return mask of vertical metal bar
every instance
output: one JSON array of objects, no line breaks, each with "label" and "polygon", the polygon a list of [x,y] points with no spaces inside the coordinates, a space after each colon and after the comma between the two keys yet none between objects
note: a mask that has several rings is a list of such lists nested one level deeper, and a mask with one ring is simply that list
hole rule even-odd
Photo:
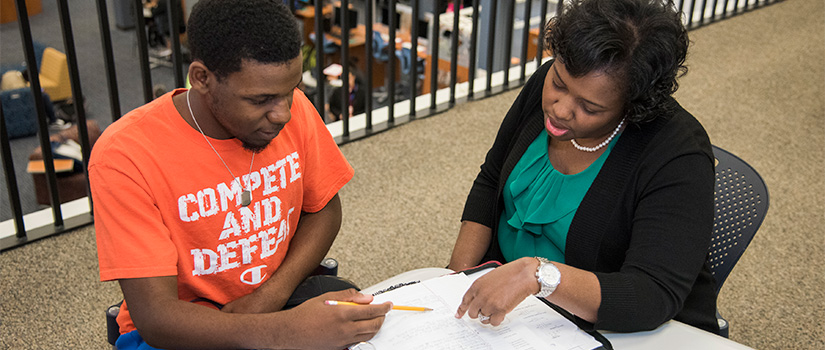
[{"label": "vertical metal bar", "polygon": [[101,43],[102,45],[108,90],[112,121],[115,121],[120,118],[121,114],[114,58],[108,18],[108,13],[106,0],[96,0],[98,16],[99,28],[101,36]]},{"label": "vertical metal bar", "polygon": [[543,58],[543,54],[545,50],[544,45],[544,40],[545,27],[547,23],[547,13],[548,9],[547,0],[541,0],[540,10],[540,14],[539,33],[537,45],[536,60],[537,65],[541,64]]},{"label": "vertical metal bar", "polygon": [[324,1],[314,1],[315,10],[314,17],[315,25],[315,42],[316,64],[315,68],[316,72],[316,108],[323,121],[326,115],[325,96],[325,77],[323,72],[325,64],[325,56],[323,44],[324,40],[323,13]]},{"label": "vertical metal bar", "polygon": [[145,19],[143,15],[143,8],[141,0],[134,0],[133,4],[135,12],[136,26],[135,34],[136,34],[138,44],[139,64],[142,77],[142,84],[144,97],[144,101],[147,103],[153,100],[151,72],[149,65],[148,46]]},{"label": "vertical metal bar", "polygon": [[687,27],[691,27],[693,23],[693,19],[696,6],[696,0],[692,0],[690,6],[690,10],[688,14],[688,18]]},{"label": "vertical metal bar", "polygon": [[486,93],[488,96],[492,91],[492,81],[494,57],[496,22],[497,0],[490,0],[491,8],[489,12],[489,18],[487,50],[487,70]]},{"label": "vertical metal bar", "polygon": [[396,30],[398,25],[396,22],[397,7],[396,9],[396,0],[389,0],[390,7],[388,11],[389,35],[388,49],[390,50],[388,56],[388,64],[389,76],[387,89],[388,95],[388,125],[394,125],[395,89],[396,60],[395,51]]},{"label": "vertical metal bar", "polygon": [[724,18],[727,16],[727,9],[729,4],[728,0],[724,0],[723,3],[723,7],[721,17]]},{"label": "vertical metal bar", "polygon": [[373,26],[374,10],[373,8],[374,0],[366,0],[365,19],[365,64],[367,77],[366,78],[366,86],[365,86],[367,97],[365,102],[366,122],[366,129],[368,132],[372,130],[373,88],[373,71],[372,67],[373,61],[373,41],[374,31]]},{"label": "vertical metal bar", "polygon": [[512,65],[512,46],[514,30],[514,19],[516,3],[515,0],[509,4],[505,25],[505,28],[508,33],[505,37],[504,45],[505,49],[504,68],[504,79],[503,84],[504,88],[509,87],[510,79],[509,80],[510,73],[510,69]]},{"label": "vertical metal bar", "polygon": [[[181,2],[178,0],[167,0],[167,10],[169,22],[170,34],[172,42],[171,46],[172,50],[172,60],[176,87],[181,88],[185,86],[182,64],[180,41],[180,28],[179,17],[182,12]],[[294,2],[291,1],[292,6],[294,11]]]},{"label": "vertical metal bar", "polygon": [[532,0],[526,0],[525,4],[524,21],[522,40],[522,47],[520,63],[521,63],[521,71],[519,80],[520,84],[524,85],[526,78],[526,67],[528,51],[528,47],[530,43],[530,26],[531,14]]},{"label": "vertical metal bar", "polygon": [[341,112],[340,116],[343,122],[343,131],[342,135],[345,139],[350,136],[349,119],[349,73],[350,69],[349,64],[349,40],[350,34],[349,11],[349,0],[340,0],[341,9],[340,13],[341,33],[340,39],[341,41],[341,56],[342,74],[340,78],[342,82],[341,93]]},{"label": "vertical metal bar", "polygon": [[91,147],[89,140],[84,103],[84,99],[82,91],[72,26],[67,0],[58,0],[58,5],[62,30],[64,46],[66,51],[69,71],[72,94],[75,103],[73,103],[78,123],[79,140],[81,147],[84,177],[87,196],[91,208],[93,208],[88,176],[86,172],[90,155]]},{"label": "vertical metal bar", "polygon": [[411,0],[412,16],[413,19],[411,25],[410,42],[411,46],[410,51],[410,63],[411,65],[408,79],[409,81],[410,110],[409,114],[411,121],[415,116],[416,105],[415,100],[417,95],[418,59],[418,55],[417,51],[418,47],[418,33],[420,29],[419,18],[420,15],[419,0]]},{"label": "vertical metal bar", "polygon": [[477,45],[479,29],[478,27],[480,7],[479,0],[473,0],[473,4],[472,27],[470,49],[468,73],[468,98],[472,99],[474,95],[474,86],[477,64],[476,65],[477,57]]},{"label": "vertical metal bar", "polygon": [[8,197],[16,231],[16,238],[25,238],[26,234],[25,225],[23,221],[22,207],[19,193],[13,159],[11,152],[8,133],[4,113],[1,105],[0,108],[0,153],[2,156],[3,166],[6,182],[6,187],[8,190]]},{"label": "vertical metal bar", "polygon": [[702,0],[702,4],[701,5],[699,14],[700,14],[699,23],[700,27],[703,23],[704,25],[705,13],[707,8],[707,4],[708,0]]},{"label": "vertical metal bar", "polygon": [[559,0],[557,4],[557,6],[555,16],[559,16],[562,12],[564,9],[564,0]]},{"label": "vertical metal bar", "polygon": [[711,14],[710,21],[712,22],[716,20],[717,18],[716,12],[718,7],[718,0],[713,0],[713,2],[711,6]]},{"label": "vertical metal bar", "polygon": [[63,219],[60,204],[56,180],[56,175],[53,160],[53,156],[49,139],[48,124],[39,76],[39,67],[36,61],[34,52],[32,35],[26,7],[25,0],[16,0],[16,4],[21,40],[25,49],[25,55],[31,90],[34,100],[37,113],[39,139],[42,151],[43,159],[46,172],[47,187],[50,197],[51,205],[55,226],[63,226]]},{"label": "vertical metal bar", "polygon": [[458,59],[459,31],[459,20],[460,0],[453,0],[453,21],[451,41],[451,57],[450,80],[450,88],[449,107],[453,107],[456,102],[455,94],[456,94]]},{"label": "vertical metal bar", "polygon": [[680,13],[684,13],[684,4],[686,0],[680,0],[679,3],[678,8],[678,12]]},{"label": "vertical metal bar", "polygon": [[435,111],[437,107],[437,102],[436,100],[438,88],[438,77],[440,56],[439,52],[440,32],[440,15],[437,10],[436,10],[433,16],[432,24],[433,30],[432,38],[430,38],[430,44],[431,48],[430,52],[431,56],[431,68],[430,75],[431,73],[430,88],[430,110]]}]

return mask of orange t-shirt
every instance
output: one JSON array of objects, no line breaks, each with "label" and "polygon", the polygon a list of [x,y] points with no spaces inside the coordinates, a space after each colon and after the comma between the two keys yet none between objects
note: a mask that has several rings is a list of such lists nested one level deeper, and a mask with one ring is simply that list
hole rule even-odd
[{"label": "orange t-shirt", "polygon": [[[178,298],[186,301],[201,298],[224,304],[250,293],[267,280],[283,261],[301,212],[318,212],[353,177],[353,170],[343,156],[311,103],[300,90],[295,90],[290,120],[266,149],[256,155],[249,174],[251,152],[242,148],[238,139],[209,140],[241,183],[233,178],[198,130],[192,128],[175,109],[171,97],[186,90],[178,89],[134,110],[107,128],[94,147],[89,168],[95,215],[95,224],[101,280],[165,276],[178,276]],[[124,303],[118,318],[122,334],[135,329]],[[252,203],[245,207],[241,205],[241,189],[252,188]]]}]

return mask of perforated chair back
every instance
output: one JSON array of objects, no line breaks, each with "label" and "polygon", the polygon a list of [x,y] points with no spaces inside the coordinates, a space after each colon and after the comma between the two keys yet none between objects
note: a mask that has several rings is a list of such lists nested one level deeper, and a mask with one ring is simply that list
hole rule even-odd
[{"label": "perforated chair back", "polygon": [[769,195],[765,183],[761,177],[753,168],[740,158],[716,146],[712,146],[713,152],[716,159],[715,171],[716,175],[715,186],[715,210],[714,229],[709,256],[711,271],[717,283],[717,293],[753,238],[764,219],[769,206]]}]

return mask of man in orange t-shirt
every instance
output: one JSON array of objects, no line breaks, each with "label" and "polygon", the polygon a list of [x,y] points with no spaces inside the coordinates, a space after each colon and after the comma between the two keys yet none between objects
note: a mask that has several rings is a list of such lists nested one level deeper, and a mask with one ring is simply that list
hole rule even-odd
[{"label": "man in orange t-shirt", "polygon": [[348,306],[326,306],[324,300],[342,300],[368,304],[372,298],[350,290],[327,293],[287,310],[281,310],[297,287],[310,274],[326,254],[341,225],[341,206],[337,193],[352,177],[353,173],[313,106],[297,87],[302,78],[300,33],[290,12],[279,0],[200,0],[192,11],[188,26],[193,63],[189,67],[190,90],[177,89],[127,114],[107,129],[95,146],[89,167],[93,198],[101,280],[118,280],[126,300],[118,319],[122,334],[117,343],[118,349],[185,348],[291,348],[336,349],[371,338],[378,330],[390,305]]}]

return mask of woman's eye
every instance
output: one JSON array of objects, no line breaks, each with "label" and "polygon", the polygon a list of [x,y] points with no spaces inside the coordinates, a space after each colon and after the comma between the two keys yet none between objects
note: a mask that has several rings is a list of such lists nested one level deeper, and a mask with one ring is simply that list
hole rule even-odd
[{"label": "woman's eye", "polygon": [[587,114],[592,115],[599,113],[599,111],[595,110],[594,110],[590,108],[585,105],[582,105],[581,107],[583,111]]}]

